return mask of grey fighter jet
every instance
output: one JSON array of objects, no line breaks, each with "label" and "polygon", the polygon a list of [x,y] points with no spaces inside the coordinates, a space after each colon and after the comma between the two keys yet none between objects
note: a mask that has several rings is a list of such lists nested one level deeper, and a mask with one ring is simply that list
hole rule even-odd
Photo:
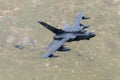
[{"label": "grey fighter jet", "polygon": [[45,58],[54,57],[56,56],[52,54],[55,52],[56,51],[68,51],[71,49],[67,47],[65,47],[64,43],[67,42],[77,41],[84,40],[88,40],[96,35],[94,34],[96,33],[94,33],[90,31],[85,30],[85,28],[87,28],[90,26],[81,24],[81,20],[84,19],[89,19],[89,17],[85,17],[83,13],[81,11],[76,17],[74,22],[71,28],[69,24],[64,24],[66,25],[62,28],[64,29],[58,29],[44,22],[40,21],[39,22],[39,23],[54,33],[56,35],[53,37],[53,41],[48,45],[47,49],[46,47],[47,52],[43,57]]}]

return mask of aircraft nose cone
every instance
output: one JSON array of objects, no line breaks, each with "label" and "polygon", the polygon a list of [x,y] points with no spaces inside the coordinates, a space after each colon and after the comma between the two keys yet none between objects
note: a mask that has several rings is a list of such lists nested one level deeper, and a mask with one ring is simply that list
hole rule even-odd
[{"label": "aircraft nose cone", "polygon": [[97,35],[95,33],[91,32],[90,35],[90,37],[95,37]]}]

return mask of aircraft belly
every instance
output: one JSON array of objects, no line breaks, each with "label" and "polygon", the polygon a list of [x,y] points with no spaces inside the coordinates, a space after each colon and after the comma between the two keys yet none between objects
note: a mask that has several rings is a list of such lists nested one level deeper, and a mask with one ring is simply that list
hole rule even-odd
[{"label": "aircraft belly", "polygon": [[86,39],[83,37],[85,36],[77,36],[75,39],[77,41]]}]

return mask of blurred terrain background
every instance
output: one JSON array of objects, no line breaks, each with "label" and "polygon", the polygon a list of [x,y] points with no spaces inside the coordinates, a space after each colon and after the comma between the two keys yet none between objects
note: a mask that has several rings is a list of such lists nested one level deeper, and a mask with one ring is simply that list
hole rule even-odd
[{"label": "blurred terrain background", "polygon": [[[120,80],[120,0],[0,0],[0,80]],[[54,35],[54,34],[37,23],[39,21],[44,21],[58,28],[62,28],[66,22],[72,25],[76,15],[76,14],[81,11],[92,19],[88,20],[82,21],[82,23],[86,23],[92,26],[88,29],[96,33],[97,36],[89,41],[85,41],[75,42],[68,44],[72,49],[70,52],[56,52],[60,57],[56,58],[46,59],[42,58],[42,56],[45,52],[44,48],[48,45]]]}]

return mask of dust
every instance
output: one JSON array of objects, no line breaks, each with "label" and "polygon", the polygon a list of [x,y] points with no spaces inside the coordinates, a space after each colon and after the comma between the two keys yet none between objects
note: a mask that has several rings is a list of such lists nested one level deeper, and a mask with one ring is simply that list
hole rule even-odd
[{"label": "dust", "polygon": [[11,43],[15,41],[15,37],[13,35],[9,35],[6,40],[7,43]]},{"label": "dust", "polygon": [[120,15],[120,5],[118,8],[118,15]]},{"label": "dust", "polygon": [[113,3],[119,3],[120,1],[120,0],[113,0]]},{"label": "dust", "polygon": [[120,0],[113,0],[113,3],[116,4],[116,5],[118,9],[117,8],[118,12],[118,15],[120,15]]}]

